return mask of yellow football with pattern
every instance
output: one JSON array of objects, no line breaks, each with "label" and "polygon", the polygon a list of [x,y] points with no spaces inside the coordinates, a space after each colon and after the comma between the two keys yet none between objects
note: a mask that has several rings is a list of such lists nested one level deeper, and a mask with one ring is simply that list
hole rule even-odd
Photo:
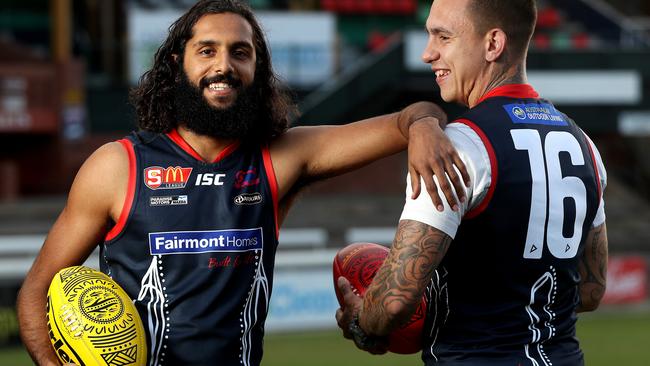
[{"label": "yellow football with pattern", "polygon": [[118,366],[145,365],[147,360],[146,337],[141,319],[133,303],[121,287],[104,273],[84,266],[75,266],[62,269],[53,278],[48,291],[47,312],[47,321],[50,339],[56,354],[64,364],[71,362],[80,366],[89,365]]}]

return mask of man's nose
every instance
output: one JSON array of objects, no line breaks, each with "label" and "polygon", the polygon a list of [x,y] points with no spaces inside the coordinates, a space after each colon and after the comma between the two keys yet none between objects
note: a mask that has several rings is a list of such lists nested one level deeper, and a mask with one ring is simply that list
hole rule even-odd
[{"label": "man's nose", "polygon": [[232,73],[234,71],[231,56],[226,52],[221,52],[215,57],[215,61],[213,67],[215,73],[224,75]]},{"label": "man's nose", "polygon": [[426,46],[421,56],[423,62],[429,64],[439,59],[440,55],[440,54],[435,48],[432,43],[432,42],[429,41]]}]

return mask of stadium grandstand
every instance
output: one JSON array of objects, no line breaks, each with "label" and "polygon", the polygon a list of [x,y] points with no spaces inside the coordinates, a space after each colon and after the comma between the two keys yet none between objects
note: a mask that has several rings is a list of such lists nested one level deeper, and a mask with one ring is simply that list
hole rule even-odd
[{"label": "stadium grandstand", "polygon": [[[1,0],[0,5],[0,364],[30,364],[23,352],[17,361],[4,361],[3,354],[20,346],[14,306],[17,290],[52,224],[61,210],[75,173],[90,153],[103,144],[120,138],[135,128],[134,113],[128,102],[128,92],[148,66],[170,23],[196,1],[187,0]],[[528,57],[529,83],[574,119],[593,138],[608,169],[607,206],[610,264],[605,312],[616,315],[634,309],[650,320],[650,43],[650,0],[538,0],[539,16]],[[343,123],[398,110],[413,102],[426,99],[440,103],[452,119],[464,111],[461,107],[441,102],[434,75],[420,57],[426,41],[424,26],[431,2],[423,0],[250,0],[270,42],[274,68],[293,92],[302,114],[292,125],[310,125]],[[351,242],[391,243],[403,204],[407,153],[400,153],[348,174],[309,186],[300,196],[281,230],[275,285],[267,327],[270,333],[335,330],[334,312],[338,306],[332,286],[331,262],[337,250]],[[97,268],[97,251],[86,263]],[[650,365],[650,355],[645,347],[643,358]],[[589,365],[606,365],[594,359]]]}]

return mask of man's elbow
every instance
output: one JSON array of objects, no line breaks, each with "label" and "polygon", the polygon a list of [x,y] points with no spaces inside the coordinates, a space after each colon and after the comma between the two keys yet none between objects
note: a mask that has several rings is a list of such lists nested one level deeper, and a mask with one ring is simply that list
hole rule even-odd
[{"label": "man's elbow", "polygon": [[17,294],[16,299],[16,308],[19,313],[25,305],[26,306],[32,296],[29,295],[35,291],[31,288],[34,286],[33,282],[28,277],[23,283]]},{"label": "man's elbow", "polygon": [[599,307],[600,303],[600,301],[595,302],[594,300],[594,302],[590,302],[584,303],[586,302],[581,303],[577,309],[577,312],[590,312],[594,311]]},{"label": "man's elbow", "polygon": [[577,310],[579,312],[588,312],[595,311],[600,305],[605,293],[606,288],[603,284],[603,286],[596,289],[592,289],[588,291],[582,291],[581,300]]},{"label": "man's elbow", "polygon": [[585,311],[594,311],[600,307],[601,301],[603,297],[602,295],[598,296],[600,297],[594,298],[586,304]]}]

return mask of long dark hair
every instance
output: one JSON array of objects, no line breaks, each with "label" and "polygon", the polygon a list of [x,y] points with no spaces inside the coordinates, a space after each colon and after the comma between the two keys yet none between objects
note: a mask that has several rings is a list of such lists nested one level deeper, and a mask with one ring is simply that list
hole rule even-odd
[{"label": "long dark hair", "polygon": [[[253,41],[257,57],[255,77],[256,90],[260,103],[258,116],[269,120],[269,124],[259,127],[266,130],[262,135],[267,140],[284,132],[288,127],[290,119],[296,114],[297,110],[287,91],[273,72],[269,50],[262,31],[252,11],[247,5],[235,0],[201,0],[170,26],[168,37],[156,52],[152,68],[143,74],[138,85],[130,91],[130,100],[136,110],[137,124],[140,129],[161,133],[168,132],[177,126],[173,102],[175,85],[180,73],[184,72],[180,61],[184,52],[186,42],[193,37],[193,28],[200,18],[207,14],[230,13],[238,14],[248,21],[253,31]],[[173,55],[179,55],[179,61],[175,60]]]}]

